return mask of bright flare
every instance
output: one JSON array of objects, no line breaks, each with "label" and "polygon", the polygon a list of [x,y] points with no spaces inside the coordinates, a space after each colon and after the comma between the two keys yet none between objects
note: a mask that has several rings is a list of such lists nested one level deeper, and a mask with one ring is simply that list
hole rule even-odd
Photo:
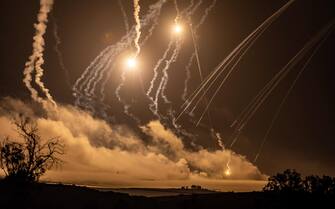
[{"label": "bright flare", "polygon": [[228,169],[224,172],[226,176],[230,176],[231,175],[231,171]]},{"label": "bright flare", "polygon": [[134,58],[128,58],[126,61],[126,65],[128,69],[134,69],[137,65],[137,60]]},{"label": "bright flare", "polygon": [[174,32],[178,34],[182,32],[182,26],[178,24],[175,24],[174,28]]}]

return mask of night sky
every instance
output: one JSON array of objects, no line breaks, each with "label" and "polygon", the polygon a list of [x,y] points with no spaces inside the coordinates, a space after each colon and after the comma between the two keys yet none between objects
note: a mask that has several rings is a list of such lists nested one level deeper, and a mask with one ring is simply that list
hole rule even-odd
[{"label": "night sky", "polygon": [[[335,35],[333,31],[310,63],[287,100],[256,165],[264,173],[270,175],[288,168],[296,169],[305,175],[312,174],[323,174],[335,176],[334,134],[335,120],[335,81],[335,58]],[[223,135],[224,141],[229,139],[231,132],[229,125],[273,75],[281,69],[310,38],[335,17],[334,0],[298,0],[271,25],[244,57],[225,87],[219,93],[210,109],[214,128]],[[117,43],[125,33],[125,29],[120,8],[116,0],[56,0],[50,16],[45,40],[46,44],[45,59],[43,80],[58,103],[73,104],[74,100],[71,89],[65,81],[65,74],[61,69],[54,48],[56,42],[53,33],[56,22],[61,42],[59,46],[62,53],[65,65],[69,72],[72,84],[89,64],[107,45]],[[284,4],[285,0],[268,1],[264,0],[219,0],[206,21],[199,29],[199,53],[203,69],[206,75],[223,59],[250,33],[269,16]],[[22,82],[24,65],[32,50],[33,25],[36,21],[36,16],[39,9],[39,0],[30,0],[8,1],[4,0],[0,2],[1,24],[0,97],[8,96],[29,101],[29,94]],[[292,72],[275,90],[243,131],[243,136],[232,149],[238,153],[246,156],[249,161],[253,159],[276,109],[299,69],[298,65]],[[143,61],[141,72],[146,88],[152,77],[152,67],[162,54],[169,38],[169,28],[176,14],[173,3],[169,2],[163,8],[159,24],[149,42],[143,47],[140,57]],[[189,32],[184,32],[185,43],[180,56],[169,72],[170,76],[167,93],[173,102],[173,106],[177,111],[182,103],[180,99],[187,61],[192,51],[192,40]],[[119,75],[114,73],[107,89],[112,89],[107,94],[108,100],[112,105],[111,114],[115,114],[116,119],[127,125],[127,119],[122,118],[121,107],[114,97],[113,90],[118,83]],[[217,143],[206,136],[209,132],[203,131],[204,127],[209,127],[208,121],[204,120],[202,127],[198,128],[187,124],[188,131],[201,135],[196,142],[210,149],[219,149]],[[135,75],[122,92],[128,100],[141,101],[141,95],[137,91],[139,86]],[[145,102],[141,102],[131,110],[146,120],[151,120]],[[191,88],[195,89],[200,83],[195,63],[192,68]],[[129,20],[133,25],[132,10],[132,1],[123,1]],[[154,1],[141,0],[142,13]],[[200,11],[206,8],[211,1],[205,0]],[[185,2],[179,0],[181,7]]]}]

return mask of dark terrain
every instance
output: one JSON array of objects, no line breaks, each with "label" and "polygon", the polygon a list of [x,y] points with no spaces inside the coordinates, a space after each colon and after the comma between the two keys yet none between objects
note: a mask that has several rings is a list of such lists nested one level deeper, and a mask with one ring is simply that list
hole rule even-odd
[{"label": "dark terrain", "polygon": [[0,195],[1,209],[62,209],[66,208],[75,209],[112,209],[116,208],[125,209],[185,209],[191,208],[206,209],[235,209],[262,208],[266,209],[277,208],[334,208],[335,198],[331,196],[302,193],[283,194],[267,192],[252,192],[240,193],[228,192],[224,193],[192,194],[172,196],[156,197],[132,196],[127,194],[108,191],[100,191],[84,187],[65,185],[56,185],[36,183],[23,185],[0,182]]}]

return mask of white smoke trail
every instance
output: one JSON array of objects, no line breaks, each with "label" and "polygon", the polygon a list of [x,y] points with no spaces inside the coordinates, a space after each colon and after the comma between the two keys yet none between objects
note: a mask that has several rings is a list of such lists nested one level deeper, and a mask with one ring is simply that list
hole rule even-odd
[{"label": "white smoke trail", "polygon": [[[186,105],[178,116],[177,119],[181,117],[185,111],[189,108],[194,101],[198,98],[199,94],[201,99],[205,96],[207,92],[215,82],[225,70],[228,66],[231,61],[240,53],[242,49],[246,47],[243,53],[244,54],[251,46],[257,39],[273,22],[275,20],[296,0],[291,0],[288,2],[273,14],[269,17],[250,34],[230,53],[201,84],[197,90],[193,93],[191,99],[186,101],[182,106]],[[223,84],[232,71],[230,70],[220,85]],[[200,101],[198,99],[196,104],[191,112],[195,109]],[[210,101],[206,107],[204,112],[209,108]],[[241,58],[239,58],[235,63],[234,67],[238,63]],[[252,43],[249,45],[250,41]],[[198,123],[201,121],[199,119]],[[217,92],[219,88],[218,87]],[[214,82],[213,80],[214,77]]]},{"label": "white smoke trail", "polygon": [[230,63],[234,63],[233,64],[229,69],[227,73],[214,93],[211,97],[205,108],[202,113],[197,123],[197,125],[198,125],[204,116],[213,100],[215,97],[232,73],[237,65],[243,57],[253,45],[256,41],[266,30],[271,24],[274,20],[270,21],[266,26],[265,24],[263,28],[261,28],[246,41],[245,44],[241,45],[241,48],[238,49],[234,55],[230,57],[232,59],[227,59],[221,71],[215,77],[212,82],[203,93],[198,101],[194,106],[194,108],[190,111],[193,112],[198,105],[199,103],[205,96],[211,87],[225,70],[230,66]]},{"label": "white smoke trail", "polygon": [[121,12],[123,16],[124,23],[126,31],[127,34],[129,31],[129,26],[128,17],[125,10],[123,5],[122,0],[118,0],[118,2]]},{"label": "white smoke trail", "polygon": [[176,14],[177,18],[178,18],[180,14],[180,12],[177,0],[174,0],[174,5],[176,10],[177,16]]},{"label": "white smoke trail", "polygon": [[117,88],[116,87],[115,93],[117,98],[121,103],[122,99],[121,101],[120,91],[122,87],[124,84],[126,78],[125,76],[126,72],[124,70],[121,75],[121,81]]},{"label": "white smoke trail", "polygon": [[[177,59],[182,46],[183,41],[181,37],[176,37],[178,38],[171,37],[170,42],[167,48],[164,53],[162,58],[160,58],[155,66],[153,79],[151,80],[149,88],[147,92],[147,97],[151,100],[151,104],[149,104],[149,108],[155,116],[156,116],[161,120],[163,116],[159,115],[158,104],[159,94],[166,104],[171,103],[167,97],[165,93],[167,85],[169,79],[168,74],[168,70],[171,64],[177,61]],[[180,12],[176,1],[175,3],[174,1],[177,13],[175,20],[176,24],[181,15],[182,17],[190,18],[200,5],[203,2],[200,0],[194,7],[194,1],[192,0],[187,8]],[[158,77],[158,70],[164,60],[165,60],[165,66],[162,70],[162,77],[158,86],[156,90],[154,98],[149,95],[152,91],[155,83]],[[176,118],[173,111],[168,111],[168,116],[170,116],[173,126],[177,132],[182,132],[182,130],[179,130],[179,126],[176,122]],[[167,55],[171,49],[173,43],[175,43],[173,51],[170,57],[167,60]]]},{"label": "white smoke trail", "polygon": [[201,18],[197,25],[194,28],[194,29],[195,35],[201,25],[204,23],[212,9],[214,8],[217,2],[217,0],[213,0],[211,4],[206,8],[204,14]]},{"label": "white smoke trail", "polygon": [[[38,23],[34,25],[35,29],[36,29],[34,38],[32,55],[29,57],[29,61],[26,62],[24,72],[24,77],[23,81],[30,92],[33,99],[38,102],[44,105],[48,102],[52,103],[55,106],[57,106],[55,102],[49,92],[49,91],[41,80],[41,78],[43,75],[43,70],[41,66],[44,64],[43,54],[45,42],[43,37],[46,31],[48,19],[48,14],[51,10],[53,5],[53,0],[40,0],[40,9],[38,15]],[[41,89],[44,93],[47,98],[47,102],[41,97],[39,96],[37,91],[33,88],[31,84],[32,80],[32,74],[35,68],[35,82]]]},{"label": "white smoke trail", "polygon": [[191,67],[193,63],[193,61],[195,57],[195,52],[193,52],[189,59],[188,63],[185,68],[186,73],[186,77],[184,81],[184,86],[183,93],[181,99],[184,101],[186,101],[188,93],[188,84],[191,78]]},{"label": "white smoke trail", "polygon": [[[218,144],[222,151],[225,151],[226,150],[225,146],[223,142],[223,140],[219,132],[215,132],[215,130],[213,129],[211,129],[212,135],[214,132],[214,134],[217,139]],[[225,166],[226,167],[224,171],[224,175],[227,177],[231,175],[231,170],[230,166],[231,160],[231,155],[229,155],[226,163]]]},{"label": "white smoke trail", "polygon": [[199,7],[203,2],[202,0],[199,0],[196,5],[193,6],[194,2],[192,0],[190,4],[186,9],[185,12],[186,13],[186,17],[190,18],[190,16],[194,14]]},{"label": "white smoke trail", "polygon": [[325,34],[326,33],[333,27],[334,23],[334,21],[333,21],[323,28],[319,33],[306,43],[304,47],[283,67],[274,78],[276,80],[273,84],[251,111],[240,123],[239,130],[241,131],[257,111],[259,108],[269,96],[272,92],[278,85],[288,74],[292,69],[305,55]]},{"label": "white smoke trail", "polygon": [[295,78],[291,84],[285,95],[280,103],[277,108],[274,115],[273,116],[269,125],[264,136],[257,152],[253,161],[255,164],[259,157],[267,140],[272,129],[274,125],[274,124],[279,116],[283,107],[286,102],[288,97],[291,93],[295,86],[297,82],[306,68],[309,64],[312,59],[326,40],[331,32],[331,31],[326,34],[324,38],[324,39],[319,42],[319,43],[314,49],[310,55],[307,59],[302,67],[297,74]]},{"label": "white smoke trail", "polygon": [[173,44],[173,40],[171,38],[170,40],[167,48],[164,52],[163,55],[158,61],[153,69],[154,73],[152,80],[150,81],[150,85],[146,93],[147,97],[151,100],[153,101],[153,99],[150,95],[154,87],[154,85],[158,77],[158,70],[161,65],[161,64],[166,58],[168,54],[172,48]]},{"label": "white smoke trail", "polygon": [[[160,95],[158,94],[161,93],[161,95],[166,103],[170,103],[164,92],[165,91],[168,79],[168,75],[167,72],[171,63],[175,62],[179,54],[179,52],[182,46],[182,42],[181,38],[178,38],[172,55],[166,62],[166,63],[165,67],[163,71],[163,76],[160,83],[158,88],[157,89],[156,95]],[[175,22],[181,13],[181,17],[182,16],[186,15],[187,18],[190,18],[202,2],[201,0],[194,6],[194,1],[192,0],[187,8],[180,13],[176,0],[175,3],[174,1],[177,12],[177,16],[175,20]],[[157,70],[160,65],[161,65],[163,60],[165,60],[168,52],[173,41],[173,37],[171,37],[170,42],[168,47],[164,53],[163,57],[158,61],[154,69],[154,76],[150,83],[150,86],[148,91],[147,92],[147,96],[152,91],[155,80],[156,81],[158,74]],[[155,97],[155,101],[159,100]],[[157,106],[157,104],[154,105]]]},{"label": "white smoke trail", "polygon": [[[155,115],[159,118],[162,118],[161,117],[158,112],[158,101],[159,97],[162,93],[162,89],[163,89],[168,76],[167,71],[169,68],[170,64],[176,61],[177,56],[178,56],[181,45],[178,40],[176,40],[170,39],[170,40],[169,44],[162,57],[158,61],[154,69],[154,76],[150,83],[151,83],[148,92],[147,90],[147,95],[149,99],[153,102],[149,105],[149,108],[152,112]],[[158,75],[158,70],[164,60],[165,60],[165,65],[162,71],[163,74],[161,79],[156,90],[154,98],[150,96],[150,94],[153,88],[154,84],[157,79]],[[175,48],[174,49],[170,57],[167,59],[168,54],[172,48],[173,47]],[[165,96],[166,95],[162,95],[163,99],[166,99],[167,104],[169,102]]]},{"label": "white smoke trail", "polygon": [[134,16],[136,24],[135,28],[136,30],[136,36],[134,40],[135,48],[136,46],[136,51],[135,58],[139,55],[140,51],[139,38],[140,40],[141,30],[141,25],[139,16],[140,10],[139,0],[135,0],[133,1],[134,5]]},{"label": "white smoke trail", "polygon": [[[152,35],[155,28],[158,24],[158,19],[161,12],[161,9],[166,0],[160,0],[155,4],[151,5],[148,13],[144,18],[141,23],[142,27],[147,25],[151,23],[152,22],[150,29],[149,29],[147,34],[143,39],[140,44],[140,46],[144,45],[149,39]],[[101,85],[100,94],[100,101],[102,102],[104,101],[105,93],[104,94],[105,87],[113,70],[115,66],[115,64],[113,64],[110,68]],[[140,121],[136,116],[135,118],[134,114],[130,113],[129,109],[131,105],[124,102],[126,101],[122,100],[122,105],[123,103],[125,113],[139,123]],[[125,47],[125,46],[129,47],[132,41],[132,38],[128,38],[126,44],[123,44],[124,51]],[[141,86],[144,93],[145,95],[143,84],[141,77],[140,78]],[[131,37],[135,36],[135,29],[134,29],[129,37]],[[98,80],[102,80],[102,76],[101,75]],[[122,84],[119,89],[120,90],[123,86]],[[104,109],[101,111],[105,111]],[[102,114],[105,115],[107,114]]]},{"label": "white smoke trail", "polygon": [[[117,44],[109,46],[100,53],[94,60],[85,70],[82,75],[78,78],[73,87],[73,94],[77,100],[75,102],[76,106],[82,106],[86,108],[93,105],[92,96],[95,95],[96,89],[99,83],[100,89],[100,102],[102,105],[105,98],[104,90],[107,83],[115,66],[115,60],[118,56],[118,55],[131,46],[132,41],[133,41],[136,34],[135,27],[134,25],[131,30],[124,36],[122,38]],[[154,29],[157,24],[157,20],[160,14],[162,6],[166,3],[166,0],[158,0],[157,2],[150,6],[149,10],[145,17],[141,21],[141,25],[144,26],[152,24],[148,34],[145,38],[145,42],[150,37]]]},{"label": "white smoke trail", "polygon": [[[194,45],[195,50],[190,57],[188,63],[185,68],[186,73],[186,77],[184,83],[184,88],[182,96],[182,100],[185,101],[188,93],[188,83],[191,78],[191,74],[190,70],[193,61],[196,56],[197,51],[197,47],[198,46]],[[191,24],[192,36],[193,42],[198,37],[197,32],[197,31],[202,24],[204,23],[208,16],[210,12],[214,7],[215,6],[217,1],[215,0],[213,0],[211,4],[205,9],[205,11],[197,25],[192,30],[192,26]],[[197,57],[198,64],[198,68],[200,72],[200,76],[202,77],[201,68],[200,67],[199,54]],[[203,80],[202,78],[200,79]]]},{"label": "white smoke trail", "polygon": [[[90,96],[94,94],[97,83],[104,77],[104,73],[111,68],[110,63],[117,57],[114,57],[118,55],[124,50],[130,46],[132,40],[135,35],[135,27],[122,38],[116,45],[112,45],[108,47],[100,53],[90,65],[86,68],[84,72],[81,76],[76,82],[73,88],[75,95],[77,98],[77,102],[81,96],[76,96],[79,95],[83,88],[83,86],[86,86],[85,91],[86,96]],[[146,26],[148,24],[160,14],[160,10],[162,6],[167,0],[159,0],[158,2],[151,6],[150,11],[142,21]],[[79,101],[75,104],[81,103]],[[100,90],[103,92],[104,89]],[[109,75],[111,73],[108,71]],[[104,88],[104,85],[101,86]]]},{"label": "white smoke trail", "polygon": [[[235,130],[240,134],[243,128],[247,125],[249,121],[254,115],[263,103],[268,97],[271,93],[293,68],[305,55],[324,35],[330,31],[334,24],[334,20],[332,22],[325,26],[321,31],[305,44],[303,48],[299,50],[299,51],[273,78],[269,81],[255,98],[252,102],[252,105],[248,105],[249,109],[238,121],[234,123],[236,127]],[[230,146],[231,148],[236,141],[237,141],[238,137],[237,135]],[[277,116],[278,117],[279,111],[274,116],[274,121]],[[270,124],[269,131],[273,125]],[[285,102],[286,98],[281,102]],[[302,69],[306,68],[304,66]],[[280,105],[280,110],[282,105]],[[308,65],[309,59],[307,63]],[[290,92],[291,90],[287,91]]]},{"label": "white smoke trail", "polygon": [[[161,117],[159,113],[158,112],[158,100],[160,91],[156,91],[154,100],[151,96],[150,99],[153,101],[151,102],[153,103],[149,104],[149,108],[154,115],[157,116],[158,119],[161,120]],[[161,81],[158,87],[158,89],[160,89],[162,85],[162,83]]]},{"label": "white smoke trail", "polygon": [[226,176],[230,176],[231,175],[231,171],[230,164],[231,160],[230,155],[226,164],[226,168],[225,172],[224,172]]},{"label": "white smoke trail", "polygon": [[64,73],[67,85],[70,87],[71,87],[71,80],[69,72],[65,66],[64,62],[63,55],[59,47],[61,43],[61,39],[59,35],[57,22],[55,17],[52,14],[53,24],[53,33],[55,40],[56,44],[55,42],[54,51],[56,52],[59,64],[59,65],[61,69]]},{"label": "white smoke trail", "polygon": [[[220,133],[216,132],[215,135],[217,139],[218,143],[218,144],[222,150],[225,150],[225,147],[222,139]],[[215,130],[213,129],[212,129],[213,131]]]},{"label": "white smoke trail", "polygon": [[[196,125],[197,126],[198,126],[204,116],[208,110],[208,109],[213,101],[217,94],[225,83],[239,62],[248,51],[250,47],[254,44],[257,39],[267,28],[266,26],[265,28],[256,35],[254,39],[248,40],[247,44],[245,49],[241,48],[241,50],[237,50],[239,51],[233,56],[231,60],[227,62],[227,64],[223,69],[221,72],[223,72],[229,65],[234,59],[235,58],[237,58],[237,59],[233,65],[226,74],[218,87],[213,94],[210,99],[207,103],[205,108],[202,113]],[[214,81],[204,92],[194,107],[191,111],[192,112],[193,112],[203,97],[205,97],[206,94],[212,85],[220,75],[220,73],[219,73],[214,80]],[[238,58],[237,57],[236,55],[238,55]],[[242,52],[241,53],[241,54],[238,53]]]},{"label": "white smoke trail", "polygon": [[137,124],[140,124],[141,121],[136,116],[132,114],[129,110],[131,106],[124,101],[121,96],[120,93],[121,88],[124,86],[126,79],[126,71],[123,71],[121,75],[121,81],[117,88],[116,89],[115,94],[119,102],[123,105],[123,109],[124,113],[137,122]]},{"label": "white smoke trail", "polygon": [[[150,9],[148,13],[141,22],[142,22],[141,25],[144,26],[149,25],[152,21],[152,25],[148,32],[148,33],[143,39],[143,40],[140,45],[144,45],[146,42],[151,36],[154,30],[158,23],[158,18],[161,12],[161,9],[166,0],[160,0],[154,4],[150,6]],[[135,35],[135,27],[133,27],[134,29],[129,33],[128,38],[123,41],[119,42],[121,43],[119,47],[115,47],[117,48],[121,48],[123,49],[116,53],[117,55],[121,53],[121,51],[122,51],[130,46],[132,40]],[[108,71],[108,74],[102,84],[102,87],[100,93],[102,97],[103,99],[104,97],[104,89],[106,85],[106,83],[112,71],[113,67]]]},{"label": "white smoke trail", "polygon": [[163,72],[163,77],[161,81],[162,82],[161,89],[159,89],[157,90],[161,92],[161,95],[165,103],[171,103],[168,99],[166,94],[165,92],[167,87],[168,79],[169,81],[168,70],[169,68],[172,63],[176,62],[178,56],[180,52],[182,45],[182,39],[178,39],[177,41],[176,39],[176,45],[172,55],[170,59],[166,61],[166,63],[165,67],[162,72]]}]

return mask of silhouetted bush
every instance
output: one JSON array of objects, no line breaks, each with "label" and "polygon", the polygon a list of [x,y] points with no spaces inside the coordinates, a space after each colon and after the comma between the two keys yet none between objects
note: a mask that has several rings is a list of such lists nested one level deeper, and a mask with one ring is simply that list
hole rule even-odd
[{"label": "silhouetted bush", "polygon": [[320,177],[315,175],[307,176],[303,179],[299,173],[294,170],[288,169],[283,172],[284,173],[279,173],[273,176],[269,177],[268,182],[262,190],[265,191],[285,193],[300,192],[316,194],[325,195],[335,194],[335,178],[327,176]]},{"label": "silhouetted bush", "polygon": [[311,176],[307,176],[304,180],[304,187],[305,191],[314,194],[324,194],[328,195],[331,194],[335,194],[335,178],[334,178],[327,176],[320,177],[318,176],[313,175]]},{"label": "silhouetted bush", "polygon": [[52,168],[55,165],[61,163],[61,160],[57,157],[64,153],[64,145],[61,144],[58,137],[46,140],[43,142],[38,132],[38,128],[36,123],[28,118],[20,115],[14,122],[17,132],[22,138],[21,142],[10,140],[8,137],[0,142],[0,166],[6,175],[5,180],[19,182],[33,182],[38,181],[39,177],[44,174],[47,170]]}]

